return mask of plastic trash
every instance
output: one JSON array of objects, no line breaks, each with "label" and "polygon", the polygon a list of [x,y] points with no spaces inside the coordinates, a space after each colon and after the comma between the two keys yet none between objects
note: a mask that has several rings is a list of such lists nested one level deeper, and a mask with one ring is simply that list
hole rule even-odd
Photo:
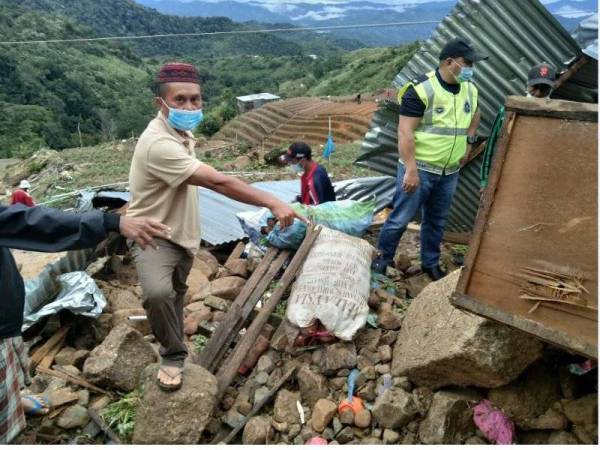
[{"label": "plastic trash", "polygon": [[501,410],[493,406],[489,400],[484,399],[474,407],[474,423],[490,442],[503,445],[508,445],[514,442],[515,429],[514,424]]},{"label": "plastic trash", "polygon": [[305,443],[308,445],[328,445],[328,441],[325,439],[319,436],[316,436],[311,438]]},{"label": "plastic trash", "polygon": [[381,395],[386,391],[391,388],[393,387],[393,381],[392,376],[388,373],[387,373],[383,375],[383,384],[378,387],[378,394]]},{"label": "plastic trash", "polygon": [[597,362],[589,359],[581,363],[573,363],[568,365],[569,372],[575,375],[580,376],[585,374],[597,367]]},{"label": "plastic trash", "polygon": [[338,411],[340,414],[347,409],[351,409],[355,415],[360,411],[364,409],[363,401],[358,397],[354,395],[354,391],[357,379],[360,372],[358,369],[353,369],[350,373],[348,377],[348,396],[346,400],[341,401],[338,407]]}]

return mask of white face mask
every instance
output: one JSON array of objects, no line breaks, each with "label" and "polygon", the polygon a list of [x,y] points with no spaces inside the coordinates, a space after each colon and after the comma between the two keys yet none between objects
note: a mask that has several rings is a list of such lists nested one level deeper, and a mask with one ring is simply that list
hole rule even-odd
[{"label": "white face mask", "polygon": [[292,164],[288,166],[290,171],[296,174],[300,175],[304,173],[304,171],[303,166],[299,163],[295,163],[297,164]]}]

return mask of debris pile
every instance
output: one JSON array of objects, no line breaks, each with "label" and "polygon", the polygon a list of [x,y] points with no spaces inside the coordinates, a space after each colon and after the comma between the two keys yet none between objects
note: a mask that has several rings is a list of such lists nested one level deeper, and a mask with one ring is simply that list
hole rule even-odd
[{"label": "debris pile", "polygon": [[[28,420],[28,429],[20,438],[20,443],[162,443],[166,444],[225,443],[262,444],[475,444],[498,443],[544,444],[597,443],[597,371],[594,363],[555,349],[515,330],[454,308],[449,300],[458,279],[459,270],[434,283],[421,273],[415,236],[408,233],[387,276],[371,276],[368,322],[348,341],[339,340],[321,324],[299,330],[284,317],[291,283],[301,263],[286,250],[271,249],[260,259],[247,258],[243,242],[226,255],[201,250],[195,257],[186,298],[184,330],[190,356],[184,369],[182,389],[174,392],[162,392],[155,383],[159,350],[146,319],[134,264],[128,255],[110,257],[93,277],[107,299],[107,307],[96,321],[66,313],[50,318],[31,346],[33,382],[27,390],[47,396],[54,407],[48,416]],[[457,266],[447,248],[442,259],[451,270]]]}]

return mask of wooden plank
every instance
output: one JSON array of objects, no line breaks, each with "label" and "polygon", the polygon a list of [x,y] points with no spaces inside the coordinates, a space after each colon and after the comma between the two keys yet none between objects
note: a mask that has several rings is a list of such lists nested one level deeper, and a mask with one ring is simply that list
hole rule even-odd
[{"label": "wooden plank", "polygon": [[263,258],[230,307],[220,325],[215,331],[207,342],[205,347],[198,357],[197,363],[209,371],[214,365],[218,355],[233,327],[237,322],[241,307],[249,298],[259,282],[267,271],[271,263],[277,254],[279,249],[269,248]]},{"label": "wooden plank", "polygon": [[56,331],[54,335],[49,338],[44,344],[33,353],[30,358],[29,369],[32,375],[37,367],[41,362],[56,345],[58,343],[63,339],[64,339],[70,328],[71,327],[67,325],[62,327]]},{"label": "wooden plank", "polygon": [[52,391],[48,394],[48,398],[53,408],[56,408],[79,400],[79,395],[71,390],[71,388],[65,387]]},{"label": "wooden plank", "polygon": [[583,66],[589,62],[589,58],[585,55],[584,55],[576,62],[557,79],[552,88],[552,92],[556,91],[567,81],[580,70]]},{"label": "wooden plank", "polygon": [[455,232],[444,232],[443,236],[443,240],[450,243],[465,245],[469,244],[471,237],[471,233],[465,232],[461,233]]},{"label": "wooden plank", "polygon": [[42,360],[39,364],[39,366],[49,369],[54,361],[54,359],[61,349],[63,348],[66,337],[67,336],[63,336],[62,338]]},{"label": "wooden plank", "polygon": [[54,366],[54,369],[48,369],[41,367],[37,367],[36,371],[40,373],[48,375],[65,380],[69,382],[86,388],[95,392],[100,393],[107,395],[112,398],[114,396],[109,392],[104,390],[90,383],[86,380],[80,377],[77,377],[67,373],[60,371],[60,366]]},{"label": "wooden plank", "polygon": [[473,266],[475,262],[487,220],[487,216],[493,202],[494,196],[510,140],[512,130],[516,117],[516,113],[512,112],[507,112],[496,148],[489,176],[488,186],[484,191],[477,215],[469,245],[469,249],[465,257],[464,265],[455,291],[460,294],[465,294],[470,278]]},{"label": "wooden plank", "polygon": [[96,410],[91,407],[87,409],[88,414],[92,420],[106,435],[110,439],[116,444],[122,444],[122,443],[118,435],[109,427]]},{"label": "wooden plank", "polygon": [[243,252],[245,248],[245,243],[241,240],[236,246],[227,259],[224,265],[224,267],[226,267],[232,262],[237,259],[239,259]]},{"label": "wooden plank", "polygon": [[216,357],[210,369],[214,373],[217,369],[224,355],[250,315],[258,302],[268,288],[272,281],[279,272],[288,258],[289,254],[289,250],[283,250],[271,264],[267,273],[263,276],[254,290],[248,299],[239,309],[236,315],[232,318],[231,322],[226,324],[223,322],[224,326],[229,327],[229,332],[223,340],[217,351]]},{"label": "wooden plank", "polygon": [[253,408],[250,412],[229,434],[225,439],[221,440],[217,438],[212,444],[217,444],[221,443],[228,444],[233,439],[252,417],[262,409],[273,397],[288,379],[292,376],[296,369],[296,367],[292,367],[287,373],[283,375],[281,379],[277,383]]},{"label": "wooden plank", "polygon": [[217,374],[217,378],[219,385],[219,398],[222,396],[226,388],[230,385],[238,371],[244,359],[250,350],[268,319],[289,286],[295,278],[297,273],[313,245],[320,232],[321,226],[314,227],[310,226],[308,230],[303,242],[297,251],[278,284],[278,286],[268,300],[263,306],[258,315],[247,330],[236,346],[231,356],[220,369]]},{"label": "wooden plank", "polygon": [[540,116],[550,118],[568,119],[582,121],[597,122],[598,110],[598,105],[590,103],[576,102],[564,100],[555,100],[518,96],[508,96],[506,103],[506,111],[516,112],[521,115],[530,116]]}]

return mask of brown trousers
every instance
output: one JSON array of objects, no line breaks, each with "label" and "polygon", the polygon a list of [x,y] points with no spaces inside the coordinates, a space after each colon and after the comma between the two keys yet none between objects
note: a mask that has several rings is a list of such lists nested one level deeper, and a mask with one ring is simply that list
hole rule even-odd
[{"label": "brown trousers", "polygon": [[193,257],[182,247],[164,239],[154,238],[158,245],[158,250],[148,247],[144,251],[135,243],[132,252],[143,293],[143,306],[147,314],[153,333],[160,344],[159,352],[164,365],[182,367],[188,353],[184,340],[183,327],[183,315],[184,297],[188,287],[186,281],[193,263]]}]

